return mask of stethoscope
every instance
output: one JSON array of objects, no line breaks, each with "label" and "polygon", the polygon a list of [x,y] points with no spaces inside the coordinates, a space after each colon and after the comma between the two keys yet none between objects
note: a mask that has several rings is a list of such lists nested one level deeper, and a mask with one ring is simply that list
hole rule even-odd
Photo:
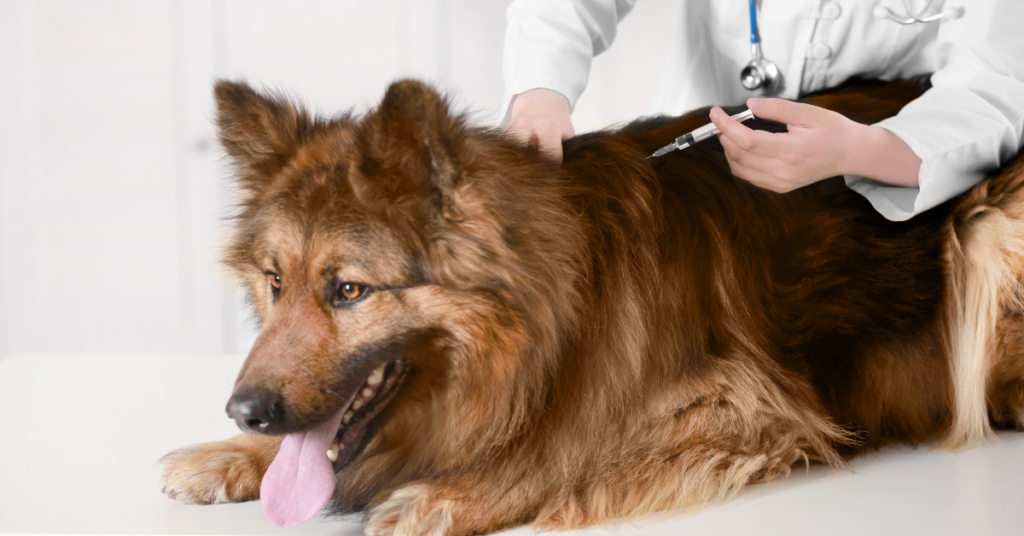
[{"label": "stethoscope", "polygon": [[[756,0],[749,0],[751,29],[751,61],[741,70],[740,79],[742,86],[748,90],[766,93],[772,93],[781,83],[781,77],[778,67],[772,62],[763,56],[759,40],[759,35],[756,16]],[[929,0],[925,6],[914,15],[910,14],[912,10],[907,0],[903,0],[905,15],[900,17],[889,8],[880,5],[875,7],[873,14],[876,18],[885,18],[903,25],[911,25],[917,23],[932,23],[944,18],[949,19],[957,19],[963,16],[965,11],[963,7],[957,6],[948,12],[942,12],[928,16],[921,16],[932,7],[934,0]]]},{"label": "stethoscope", "polygon": [[751,50],[752,60],[741,70],[740,79],[743,87],[751,91],[762,91],[769,94],[779,85],[781,78],[777,66],[769,60],[763,57],[760,44],[756,15],[756,0],[750,0],[749,4],[750,10],[751,34]]}]

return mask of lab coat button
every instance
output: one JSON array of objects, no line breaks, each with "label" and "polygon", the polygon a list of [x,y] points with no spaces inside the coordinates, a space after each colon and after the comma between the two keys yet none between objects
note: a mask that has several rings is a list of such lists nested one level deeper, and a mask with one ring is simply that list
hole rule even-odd
[{"label": "lab coat button", "polygon": [[821,8],[820,14],[820,18],[825,19],[834,19],[838,18],[842,14],[842,10],[841,6],[835,3],[831,2],[826,2]]},{"label": "lab coat button", "polygon": [[824,59],[829,58],[832,54],[832,49],[827,45],[823,43],[813,43],[808,50],[807,56],[816,59]]}]

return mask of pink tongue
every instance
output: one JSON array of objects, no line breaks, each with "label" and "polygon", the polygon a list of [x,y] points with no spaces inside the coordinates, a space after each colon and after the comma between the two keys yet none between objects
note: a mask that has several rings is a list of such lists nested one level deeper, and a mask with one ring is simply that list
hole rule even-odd
[{"label": "pink tongue", "polygon": [[260,491],[262,511],[266,519],[281,527],[299,525],[311,519],[331,497],[335,489],[336,477],[331,463],[326,454],[334,439],[341,421],[344,408],[327,422],[306,432],[288,434],[283,440],[279,451],[263,478]]}]

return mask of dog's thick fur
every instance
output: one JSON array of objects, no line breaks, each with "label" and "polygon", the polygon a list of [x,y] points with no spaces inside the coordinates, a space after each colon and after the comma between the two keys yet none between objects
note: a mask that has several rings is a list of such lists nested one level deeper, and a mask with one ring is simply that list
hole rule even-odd
[{"label": "dog's thick fur", "polygon": [[[221,139],[237,170],[241,207],[227,261],[247,285],[262,329],[235,388],[260,388],[283,398],[289,417],[276,432],[298,431],[325,420],[341,404],[334,391],[369,372],[360,362],[368,356],[405,357],[413,369],[398,395],[374,422],[375,434],[339,476],[334,505],[341,512],[366,510],[369,534],[476,534],[528,523],[546,529],[569,529],[657,511],[688,510],[731,495],[747,483],[773,479],[808,459],[842,469],[849,454],[895,442],[942,442],[951,449],[966,447],[990,436],[992,425],[1020,427],[1024,416],[1024,330],[1017,291],[1024,268],[1024,164],[1020,158],[960,198],[900,224],[886,220],[836,177],[781,196],[732,177],[716,139],[663,158],[644,158],[668,140],[707,122],[706,109],[678,118],[656,118],[568,140],[561,167],[493,130],[470,127],[431,89],[413,80],[391,85],[379,107],[364,115],[317,119],[284,99],[224,81],[216,86]],[[165,457],[167,493],[183,501],[204,502],[257,500],[261,476],[277,451],[281,436],[243,434],[228,440],[181,449]],[[864,123],[891,116],[922,90],[914,83],[859,83],[809,100]],[[372,294],[349,307],[332,307],[324,293],[338,279],[368,284]],[[281,274],[280,298],[274,301],[267,273]]]}]

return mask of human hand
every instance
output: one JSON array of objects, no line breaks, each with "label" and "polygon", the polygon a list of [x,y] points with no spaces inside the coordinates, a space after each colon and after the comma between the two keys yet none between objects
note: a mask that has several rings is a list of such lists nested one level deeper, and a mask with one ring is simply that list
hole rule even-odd
[{"label": "human hand", "polygon": [[574,131],[570,117],[570,106],[567,98],[556,91],[544,88],[536,88],[514,96],[511,105],[510,120],[502,129],[524,144],[537,146],[541,152],[558,161],[562,160],[562,141],[573,137]]},{"label": "human hand", "polygon": [[859,175],[897,186],[916,187],[921,161],[901,139],[885,129],[859,124],[838,113],[810,105],[772,98],[768,99],[748,99],[747,104],[756,117],[788,124],[788,133],[772,133],[753,130],[737,122],[717,106],[711,110],[710,118],[721,132],[719,136],[733,174],[763,188],[781,193],[787,192],[835,175]]}]

